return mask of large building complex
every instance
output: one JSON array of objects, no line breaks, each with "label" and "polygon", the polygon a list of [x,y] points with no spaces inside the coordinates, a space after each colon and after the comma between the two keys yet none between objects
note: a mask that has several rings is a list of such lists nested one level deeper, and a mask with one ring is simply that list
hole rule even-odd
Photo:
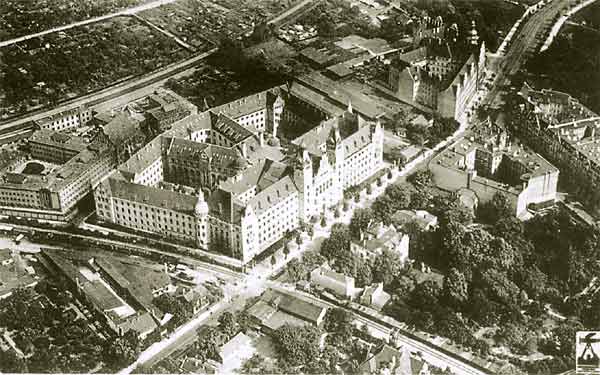
[{"label": "large building complex", "polygon": [[[339,203],[343,198],[344,190],[365,180],[383,166],[383,130],[378,122],[367,121],[352,111],[352,106],[340,115],[321,122],[300,136],[293,138],[283,148],[278,138],[281,122],[285,122],[287,101],[293,95],[281,88],[275,88],[180,120],[137,152],[99,185],[95,192],[97,214],[101,220],[144,232],[156,233],[192,244],[199,248],[217,251],[246,263],[282,238],[286,232],[295,229],[300,223]],[[305,105],[314,113],[314,105],[305,101]]]},{"label": "large building complex", "polygon": [[415,103],[437,111],[444,117],[460,118],[480,88],[486,75],[486,45],[482,43],[477,53],[472,53],[465,58],[460,49],[445,43],[431,43],[400,55],[390,65],[388,79],[388,86],[400,100],[409,103]]},{"label": "large building complex", "polygon": [[489,119],[474,127],[464,138],[459,140],[431,160],[429,168],[433,174],[435,183],[441,188],[452,191],[459,191],[463,189],[471,190],[482,204],[491,200],[496,193],[502,193],[507,196],[514,209],[515,216],[523,218],[528,216],[528,208],[532,205],[541,205],[555,202],[559,170],[542,157],[522,145],[511,142],[506,132],[500,126],[493,124]]}]

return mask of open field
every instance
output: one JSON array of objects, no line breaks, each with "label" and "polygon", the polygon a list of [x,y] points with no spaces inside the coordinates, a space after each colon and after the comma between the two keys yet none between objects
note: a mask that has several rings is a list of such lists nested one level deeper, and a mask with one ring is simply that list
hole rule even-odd
[{"label": "open field", "polygon": [[185,50],[171,39],[133,18],[125,17],[117,17],[108,21],[83,26],[8,46],[0,49],[0,119],[9,115],[33,109],[103,88],[123,79],[150,71],[189,56],[189,52]]},{"label": "open field", "polygon": [[38,0],[34,1],[16,0],[2,0],[0,4],[0,40],[6,40],[38,32],[90,18],[109,14],[119,10],[149,2],[151,0],[79,0],[75,2],[71,0]]}]

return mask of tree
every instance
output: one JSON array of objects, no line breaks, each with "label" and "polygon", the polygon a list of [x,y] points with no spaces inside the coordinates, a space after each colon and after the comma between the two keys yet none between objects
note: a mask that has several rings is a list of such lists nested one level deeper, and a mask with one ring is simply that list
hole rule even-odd
[{"label": "tree", "polygon": [[237,332],[238,325],[234,316],[232,312],[226,311],[218,318],[219,326],[220,330],[228,337],[233,337]]},{"label": "tree", "polygon": [[484,222],[493,224],[497,222],[501,219],[510,217],[514,215],[514,210],[511,204],[506,195],[500,192],[496,192],[490,201],[485,204],[480,205],[479,212],[480,219]]},{"label": "tree", "polygon": [[289,279],[292,282],[297,282],[301,280],[308,280],[308,272],[303,262],[301,262],[297,259],[292,259],[287,265],[286,271]]},{"label": "tree", "polygon": [[351,276],[355,278],[356,287],[360,288],[372,284],[373,280],[373,273],[372,268],[368,261],[366,261],[359,257],[355,257],[354,264],[355,265]]},{"label": "tree", "polygon": [[5,373],[25,373],[29,372],[26,361],[21,358],[17,357],[16,353],[12,350],[4,351],[0,350],[0,370]]},{"label": "tree", "polygon": [[321,217],[320,224],[322,228],[326,227],[327,223],[326,217],[324,215]]},{"label": "tree", "polygon": [[357,239],[360,238],[360,234],[368,228],[369,224],[373,222],[374,218],[373,211],[369,208],[360,208],[355,210],[352,218],[349,224],[349,230],[353,237]]},{"label": "tree", "polygon": [[284,361],[292,366],[305,366],[312,361],[319,357],[319,343],[320,333],[319,329],[313,326],[293,326],[288,323],[276,329],[273,335],[274,344],[278,359]]},{"label": "tree", "polygon": [[409,304],[414,307],[424,311],[434,311],[440,305],[439,300],[441,289],[438,283],[432,280],[428,280],[416,285],[410,295],[408,301]]},{"label": "tree", "polygon": [[335,262],[351,256],[350,251],[350,235],[347,227],[342,224],[334,224],[332,228],[330,237],[323,241],[320,252],[327,260]]},{"label": "tree", "polygon": [[504,272],[494,269],[490,269],[482,273],[478,283],[490,298],[495,301],[506,306],[518,306],[519,288],[510,280],[509,280]]},{"label": "tree", "polygon": [[387,225],[391,222],[391,216],[396,212],[394,200],[387,194],[383,194],[376,198],[372,205],[372,209],[376,220],[382,222]]},{"label": "tree", "polygon": [[376,256],[373,266],[374,282],[382,282],[386,286],[392,283],[403,267],[403,262],[398,253],[385,248],[382,253]]},{"label": "tree", "polygon": [[125,337],[119,337],[114,340],[106,343],[104,350],[105,354],[105,361],[110,364],[116,368],[122,368],[132,363],[135,359],[138,353],[137,348],[132,347],[131,340],[129,340]]},{"label": "tree", "polygon": [[429,186],[432,182],[433,176],[432,172],[428,169],[426,170],[421,170],[417,172],[412,174],[408,177],[408,181],[417,186],[423,188],[421,187]]},{"label": "tree", "polygon": [[318,267],[322,265],[326,260],[326,258],[319,253],[314,251],[307,251],[303,253],[302,258],[302,262],[306,267],[308,271],[312,271],[313,269]]},{"label": "tree", "polygon": [[290,244],[288,243],[283,247],[283,251],[285,259],[287,259],[287,258],[290,253]]},{"label": "tree", "polygon": [[194,347],[196,356],[200,361],[205,362],[209,359],[218,359],[219,353],[217,339],[219,337],[219,333],[215,327],[210,327],[208,332],[202,336],[202,338],[195,342]]},{"label": "tree", "polygon": [[327,311],[324,321],[324,330],[333,334],[335,343],[341,346],[346,346],[352,338],[353,330],[352,322],[353,320],[353,314],[344,309],[340,308],[332,308]]},{"label": "tree", "polygon": [[461,307],[467,300],[469,296],[468,283],[464,274],[459,271],[455,268],[452,267],[444,279],[443,290],[443,295],[445,300],[448,305],[457,308]]},{"label": "tree", "polygon": [[272,255],[270,259],[271,268],[272,267],[274,267],[275,266],[277,261],[276,260],[276,259],[275,255]]}]

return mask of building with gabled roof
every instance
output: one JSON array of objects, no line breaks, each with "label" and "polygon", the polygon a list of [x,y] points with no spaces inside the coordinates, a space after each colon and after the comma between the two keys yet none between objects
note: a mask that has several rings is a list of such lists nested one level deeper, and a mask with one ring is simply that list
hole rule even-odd
[{"label": "building with gabled roof", "polygon": [[284,98],[291,98],[289,92],[277,87],[174,122],[169,129],[134,154],[103,182],[95,192],[98,219],[143,232],[160,234],[206,250],[212,250],[246,263],[277,242],[288,232],[296,228],[304,221],[341,201],[344,189],[363,182],[383,166],[383,131],[380,123],[367,121],[353,111],[352,104],[344,114],[321,122],[283,147],[278,137],[278,131],[286,103]]},{"label": "building with gabled roof", "polygon": [[399,349],[394,348],[386,344],[382,344],[371,353],[369,351],[367,360],[360,364],[357,373],[367,375],[375,374],[398,375],[426,375],[430,373],[428,364],[421,359],[412,356],[407,347],[403,347]]},{"label": "building with gabled roof", "polygon": [[311,271],[310,276],[311,284],[320,289],[328,290],[339,296],[347,298],[353,298],[355,291],[355,282],[354,278],[334,271],[326,264],[325,264]]},{"label": "building with gabled roof", "polygon": [[398,56],[390,65],[388,77],[388,86],[400,100],[409,103],[414,103],[422,105],[440,113],[444,117],[453,118],[457,120],[463,115],[483,83],[486,73],[487,60],[485,43],[480,44],[479,52],[466,56],[460,52],[461,48],[445,43],[430,43],[430,44],[405,53]]},{"label": "building with gabled roof", "polygon": [[163,314],[149,299],[144,297],[145,293],[151,296],[157,285],[170,284],[170,280],[166,274],[164,278],[129,268],[112,258],[96,257],[90,253],[70,250],[60,251],[45,248],[42,252],[42,262],[51,272],[59,274],[68,280],[68,284],[80,299],[90,307],[92,311],[103,317],[107,324],[117,335],[121,336],[130,331],[134,332],[142,339],[157,328]]}]

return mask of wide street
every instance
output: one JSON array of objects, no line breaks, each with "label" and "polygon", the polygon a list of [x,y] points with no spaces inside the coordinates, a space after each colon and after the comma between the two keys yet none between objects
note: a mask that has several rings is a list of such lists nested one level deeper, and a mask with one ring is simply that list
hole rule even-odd
[{"label": "wide street", "polygon": [[496,78],[490,92],[482,103],[483,106],[488,106],[494,108],[498,107],[501,103],[502,98],[501,93],[506,90],[512,77],[520,70],[522,66],[531,55],[537,52],[549,34],[557,17],[569,7],[573,0],[554,0],[549,3],[530,15],[521,25],[509,43],[506,53],[499,57],[500,59],[496,73]]}]

